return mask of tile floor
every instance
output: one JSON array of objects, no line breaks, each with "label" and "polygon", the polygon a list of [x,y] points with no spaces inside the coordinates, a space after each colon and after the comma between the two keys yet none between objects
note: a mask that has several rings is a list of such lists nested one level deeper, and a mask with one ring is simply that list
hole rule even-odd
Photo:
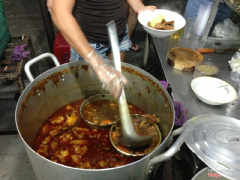
[{"label": "tile floor", "polygon": [[0,138],[0,179],[3,180],[32,180],[36,179],[31,165],[30,163],[22,142],[19,136],[20,135],[1,135]]}]

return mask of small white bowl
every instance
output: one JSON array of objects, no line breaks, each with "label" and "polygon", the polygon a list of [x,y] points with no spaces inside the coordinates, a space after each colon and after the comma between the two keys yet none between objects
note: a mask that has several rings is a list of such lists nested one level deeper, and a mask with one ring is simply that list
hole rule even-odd
[{"label": "small white bowl", "polygon": [[[152,12],[153,11],[148,10],[141,12],[138,16],[138,20],[143,27],[145,31],[146,31],[151,35],[155,37],[162,38],[169,36],[175,33],[179,30],[185,26],[186,22],[184,18],[179,14],[168,10],[158,9],[157,9]],[[149,21],[150,21],[155,17],[160,16],[158,15],[163,15],[166,21],[174,21],[174,30],[160,30],[152,28],[147,25]]]},{"label": "small white bowl", "polygon": [[235,100],[237,96],[237,94],[235,90],[231,85],[224,81],[220,79],[213,77],[202,76],[194,79],[191,82],[191,87],[194,92],[199,99],[204,102],[210,105],[220,105],[224,104],[229,103]]}]

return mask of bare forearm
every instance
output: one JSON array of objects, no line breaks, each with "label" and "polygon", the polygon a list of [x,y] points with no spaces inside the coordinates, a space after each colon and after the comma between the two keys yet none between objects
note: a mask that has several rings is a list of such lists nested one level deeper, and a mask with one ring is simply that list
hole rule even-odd
[{"label": "bare forearm", "polygon": [[138,13],[138,10],[142,8],[143,6],[144,8],[144,5],[141,0],[127,0],[127,2],[136,13]]},{"label": "bare forearm", "polygon": [[145,6],[142,2],[142,0],[127,0],[127,2],[135,12],[139,14],[141,12],[145,10],[150,10],[152,11],[156,9],[156,6]]},{"label": "bare forearm", "polygon": [[69,0],[66,6],[66,2],[61,2],[66,0],[53,0],[51,18],[52,16],[52,20],[56,26],[60,31],[64,37],[71,47],[73,47],[78,53],[81,57],[85,58],[93,50],[86,38],[84,34],[72,14],[72,9],[75,1],[74,0],[70,0],[71,3],[69,5]]}]

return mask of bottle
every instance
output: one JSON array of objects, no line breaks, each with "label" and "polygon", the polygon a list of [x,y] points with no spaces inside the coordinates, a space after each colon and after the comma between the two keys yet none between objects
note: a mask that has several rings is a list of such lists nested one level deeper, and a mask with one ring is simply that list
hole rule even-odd
[{"label": "bottle", "polygon": [[182,28],[175,33],[171,35],[171,38],[174,39],[180,39],[181,36],[184,28]]}]

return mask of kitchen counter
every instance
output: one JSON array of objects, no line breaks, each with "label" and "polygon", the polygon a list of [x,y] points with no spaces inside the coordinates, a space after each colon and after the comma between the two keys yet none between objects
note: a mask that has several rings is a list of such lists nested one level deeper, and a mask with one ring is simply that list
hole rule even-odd
[{"label": "kitchen counter", "polygon": [[[193,78],[193,72],[181,71],[173,68],[167,63],[166,59],[167,51],[173,47],[187,47],[195,50],[197,48],[206,46],[208,47],[212,46],[206,43],[202,43],[198,37],[194,37],[191,39],[186,39],[182,37],[176,40],[168,37],[166,38],[157,38],[153,37],[153,42],[156,50],[159,57],[160,64],[162,67],[163,73],[166,79],[170,85],[172,89],[172,97],[177,101],[181,101],[186,106],[189,111],[189,118],[200,115],[205,114],[215,114],[233,117],[239,119],[240,115],[239,101],[235,101],[231,103],[223,105],[219,105],[215,106],[206,104],[200,100],[197,97],[192,90],[190,85]],[[219,69],[219,72],[216,77],[225,81],[232,85],[237,91],[238,86],[235,82],[230,79],[230,73],[231,69],[228,61],[230,61],[234,53],[222,54],[212,53],[210,54],[203,54],[204,58],[203,62],[204,61],[208,61],[217,65]]]}]

